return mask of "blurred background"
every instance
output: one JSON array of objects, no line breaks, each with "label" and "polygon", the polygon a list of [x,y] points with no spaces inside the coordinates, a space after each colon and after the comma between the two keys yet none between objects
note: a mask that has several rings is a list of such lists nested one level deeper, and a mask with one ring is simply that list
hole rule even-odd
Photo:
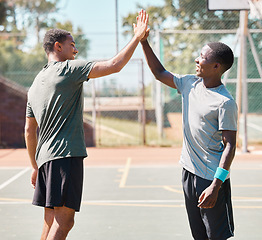
[{"label": "blurred background", "polygon": [[[0,99],[0,147],[24,147],[23,143],[11,143],[8,139],[12,135],[16,138],[22,139],[23,131],[13,126],[24,123],[22,119],[19,123],[15,119],[24,118],[26,92],[32,83],[35,77],[47,61],[42,45],[43,36],[48,29],[55,28],[61,28],[70,31],[74,38],[79,52],[77,58],[97,61],[111,58],[125,46],[132,37],[133,33],[132,26],[140,9],[145,9],[149,15],[150,19],[149,23],[150,31],[149,42],[167,70],[180,74],[195,74],[195,60],[206,43],[216,41],[222,41],[231,47],[235,55],[235,61],[231,70],[224,75],[223,83],[237,100],[238,65],[241,51],[240,36],[240,11],[208,11],[207,0],[127,0],[98,0],[94,1],[74,0],[0,0],[0,80],[1,86]],[[182,146],[182,136],[181,97],[175,90],[159,84],[150,73],[142,53],[141,46],[138,46],[133,58],[120,73],[97,79],[93,79],[84,84],[85,100],[85,121],[90,127],[90,138],[93,146],[128,146],[132,145],[171,146]],[[247,99],[246,109],[247,115],[242,115],[242,103],[240,106],[238,143],[240,147],[245,137],[249,145],[262,143],[262,82],[261,75],[262,49],[262,19],[258,16],[253,16],[248,12],[247,28],[249,34],[246,41]],[[23,104],[19,105],[20,100],[16,100],[15,94],[19,95]],[[18,138],[14,135],[12,131],[19,132]],[[17,115],[20,110],[21,114]]]}]

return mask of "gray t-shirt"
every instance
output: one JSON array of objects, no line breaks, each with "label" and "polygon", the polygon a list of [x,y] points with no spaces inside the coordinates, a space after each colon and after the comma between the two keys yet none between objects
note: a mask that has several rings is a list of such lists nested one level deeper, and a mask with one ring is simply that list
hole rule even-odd
[{"label": "gray t-shirt", "polygon": [[79,60],[69,60],[62,62],[57,62],[53,61],[48,63],[38,74],[28,92],[28,99],[26,113],[26,117],[35,117],[39,127],[38,145],[36,151],[36,159],[38,167],[40,168],[42,164],[51,160],[68,157],[85,157],[87,156],[84,138],[83,123],[83,82],[87,80],[90,72],[95,63]]},{"label": "gray t-shirt", "polygon": [[206,88],[203,83],[203,79],[193,75],[187,75],[183,76],[179,75],[174,75],[174,82],[177,88],[178,92],[182,94],[183,128],[183,147],[180,162],[184,168],[192,173],[205,179],[212,180],[220,161],[224,149],[224,145],[222,141],[222,130],[228,130],[237,131],[237,106],[233,98],[223,84],[214,88]]}]

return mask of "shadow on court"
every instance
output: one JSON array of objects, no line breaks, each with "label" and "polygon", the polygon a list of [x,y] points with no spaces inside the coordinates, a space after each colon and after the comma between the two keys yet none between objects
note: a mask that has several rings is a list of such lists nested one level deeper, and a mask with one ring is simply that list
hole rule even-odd
[{"label": "shadow on court", "polygon": [[[68,238],[75,240],[83,239],[102,240],[108,239],[121,240],[141,239],[146,240],[168,240],[181,239],[185,240],[192,239],[188,225],[181,186],[181,167],[178,162],[180,149],[164,148],[137,148],[115,149],[95,149],[89,149],[89,157],[85,162],[85,174],[83,199],[80,213],[76,213],[76,223]],[[22,240],[40,239],[43,215],[43,209],[31,205],[33,190],[29,183],[31,171],[25,150],[0,150],[0,235],[3,240],[17,239]],[[249,154],[237,154],[232,167],[231,178],[235,223],[235,240],[241,240],[248,239],[252,240],[261,239],[262,231],[261,225],[262,205],[262,152],[256,148]]]}]

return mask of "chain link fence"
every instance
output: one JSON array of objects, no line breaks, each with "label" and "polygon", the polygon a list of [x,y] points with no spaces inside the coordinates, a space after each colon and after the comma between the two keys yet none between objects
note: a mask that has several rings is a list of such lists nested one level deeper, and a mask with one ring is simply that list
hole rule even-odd
[{"label": "chain link fence", "polygon": [[[98,79],[93,79],[84,84],[85,100],[85,118],[89,120],[94,128],[97,146],[114,146],[141,145],[145,144],[166,146],[182,144],[182,136],[181,97],[175,90],[162,85],[163,129],[163,136],[159,135],[156,120],[156,81],[150,73],[143,59],[133,58],[120,73]],[[238,18],[230,19],[225,18],[224,23],[215,30],[216,21],[212,19],[208,20],[207,29],[202,31],[178,30],[161,30],[159,40],[156,33],[151,32],[150,42],[156,53],[159,48],[159,56],[163,64],[169,71],[180,74],[195,74],[195,64],[194,60],[199,54],[205,44],[212,41],[221,41],[227,44],[233,49],[235,56],[235,62],[229,73],[223,79],[224,83],[235,99],[236,96],[238,72],[239,44],[237,40],[237,28],[235,28]],[[262,29],[250,29],[250,33],[253,40],[254,46],[249,41],[247,45],[248,110],[248,137],[249,143],[262,143],[262,130],[261,126],[262,116],[262,82],[252,48],[256,51],[261,67],[262,57]],[[17,53],[10,43],[14,39],[10,38],[0,38],[1,47],[0,54],[4,57],[0,64],[0,74],[9,79],[27,88],[31,85],[34,78],[47,61],[41,47],[35,52],[22,57],[22,52]],[[240,138],[243,133],[242,118],[240,118]],[[108,35],[101,34],[101,38],[107,39]]]},{"label": "chain link fence", "polygon": [[[161,37],[156,44],[160,44],[160,56],[162,56],[162,61],[164,65],[168,65],[172,72],[180,74],[194,74],[195,68],[195,64],[194,60],[199,54],[200,49],[195,48],[194,45],[190,44],[191,39],[198,39],[199,46],[203,46],[211,41],[222,41],[231,47],[234,51],[235,59],[233,66],[223,77],[223,82],[234,98],[237,99],[238,70],[239,58],[240,53],[238,31],[237,30],[221,30],[185,31],[175,31],[169,30],[160,32]],[[247,53],[247,61],[246,65],[247,71],[247,125],[247,136],[249,144],[260,143],[262,142],[262,130],[261,126],[262,116],[262,97],[261,93],[262,87],[261,71],[262,53],[262,29],[250,30],[250,37],[247,42],[246,55]],[[177,91],[164,86],[162,90],[164,102],[163,104],[164,108],[164,116],[181,113],[181,96],[177,92]],[[244,103],[240,102],[239,131],[239,138],[240,146],[244,132],[242,108]],[[181,54],[179,55],[173,60],[169,53],[172,52],[180,52],[179,44],[184,44],[187,42],[185,51],[192,53],[187,55]],[[165,49],[165,44],[163,44],[167,35],[171,35],[178,42],[167,49]],[[176,122],[171,123],[166,117],[163,125],[167,128],[171,125],[175,125]]]}]

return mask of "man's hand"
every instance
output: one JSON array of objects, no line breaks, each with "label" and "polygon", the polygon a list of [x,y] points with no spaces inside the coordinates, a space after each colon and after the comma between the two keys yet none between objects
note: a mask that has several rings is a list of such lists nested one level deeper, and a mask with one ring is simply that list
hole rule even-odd
[{"label": "man's hand", "polygon": [[210,186],[205,189],[200,196],[198,202],[199,202],[198,207],[203,208],[212,208],[215,206],[217,199],[219,190],[221,185],[222,185],[222,181],[217,179],[214,179]]},{"label": "man's hand", "polygon": [[147,40],[148,36],[149,36],[150,28],[147,28],[147,29],[144,36],[140,41],[141,42],[143,42]]},{"label": "man's hand", "polygon": [[137,17],[137,24],[133,24],[134,31],[135,35],[139,40],[139,41],[144,38],[145,34],[147,30],[148,20],[148,15],[145,10],[141,10],[139,13],[139,15]]},{"label": "man's hand", "polygon": [[31,184],[34,189],[35,189],[37,176],[38,172],[38,169],[33,169],[31,175]]}]

